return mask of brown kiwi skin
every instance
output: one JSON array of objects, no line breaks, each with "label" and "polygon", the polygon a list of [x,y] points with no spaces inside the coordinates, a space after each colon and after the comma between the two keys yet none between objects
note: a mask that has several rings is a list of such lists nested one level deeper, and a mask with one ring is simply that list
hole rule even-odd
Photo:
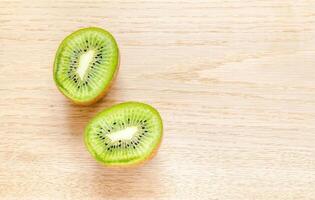
[{"label": "brown kiwi skin", "polygon": [[75,104],[81,106],[88,106],[93,104],[97,102],[103,98],[108,92],[111,87],[116,79],[120,66],[120,52],[118,48],[118,61],[115,72],[114,73],[113,77],[110,82],[107,86],[103,91],[103,92],[98,95],[98,96],[93,99],[89,101],[84,102],[76,101],[70,98],[65,95],[64,94],[59,88],[60,87],[57,87],[60,92],[68,99]]},{"label": "brown kiwi skin", "polygon": [[146,163],[154,158],[158,151],[161,145],[161,143],[163,139],[163,126],[162,124],[162,129],[161,138],[159,142],[156,147],[148,157],[144,160],[137,163],[132,164],[120,165],[107,165],[107,164],[102,162],[98,160],[96,161],[107,168],[119,169],[126,168],[134,168],[142,166]]}]

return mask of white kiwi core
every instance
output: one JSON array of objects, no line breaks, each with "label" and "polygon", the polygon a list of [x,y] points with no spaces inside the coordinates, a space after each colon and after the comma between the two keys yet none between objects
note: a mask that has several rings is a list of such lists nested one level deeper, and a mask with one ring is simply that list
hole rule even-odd
[{"label": "white kiwi core", "polygon": [[111,133],[107,135],[112,142],[115,142],[121,140],[131,140],[132,138],[138,130],[139,129],[135,126],[131,126],[133,127],[128,127],[124,129],[114,132]]},{"label": "white kiwi core", "polygon": [[95,52],[92,50],[90,50],[80,56],[79,63],[79,65],[77,71],[78,74],[81,79],[82,81],[87,72],[88,68],[90,64],[93,59],[94,55]]}]

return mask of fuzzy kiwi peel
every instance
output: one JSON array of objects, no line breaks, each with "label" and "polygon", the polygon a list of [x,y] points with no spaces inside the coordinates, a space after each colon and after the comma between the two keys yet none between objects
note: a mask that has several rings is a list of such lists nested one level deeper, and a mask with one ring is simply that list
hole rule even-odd
[{"label": "fuzzy kiwi peel", "polygon": [[106,95],[114,80],[118,72],[119,66],[119,51],[118,46],[114,38],[110,33],[103,29],[95,27],[90,27],[77,30],[65,38],[61,43],[56,53],[54,64],[53,77],[58,89],[60,90],[62,94],[76,104],[81,105],[90,105],[96,102]]},{"label": "fuzzy kiwi peel", "polygon": [[97,114],[87,125],[85,129],[84,138],[85,145],[92,156],[103,165],[113,167],[129,167],[138,165],[154,157],[161,143],[163,134],[163,125],[161,117],[158,111],[150,105],[138,102],[126,102],[124,103],[118,104],[104,110]]}]

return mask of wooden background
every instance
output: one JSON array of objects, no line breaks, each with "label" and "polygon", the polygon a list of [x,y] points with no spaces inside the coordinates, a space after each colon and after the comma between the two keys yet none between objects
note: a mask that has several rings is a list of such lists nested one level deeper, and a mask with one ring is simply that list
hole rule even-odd
[{"label": "wooden background", "polygon": [[[0,0],[0,199],[83,199],[87,200],[106,199],[144,199],[200,199],[205,200],[246,199],[315,199],[315,2],[311,0],[261,0],[157,1],[50,0],[24,1],[20,0]],[[138,168],[126,169],[107,169],[95,162],[84,148],[82,131],[87,121],[99,111],[112,105],[129,100],[142,101],[151,104],[161,112],[165,126],[165,137],[158,155],[150,162]],[[109,94],[98,104],[88,107],[74,106],[59,93],[52,80],[52,69],[55,52],[61,40],[76,29],[89,26],[98,26],[109,30],[117,39],[121,52],[121,68],[118,78]]]}]

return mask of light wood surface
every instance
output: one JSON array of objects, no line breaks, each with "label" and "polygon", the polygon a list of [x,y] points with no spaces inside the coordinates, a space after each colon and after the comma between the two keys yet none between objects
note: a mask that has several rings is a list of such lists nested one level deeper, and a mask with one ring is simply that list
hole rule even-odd
[{"label": "light wood surface", "polygon": [[[16,0],[0,0],[0,7],[0,174],[0,199],[115,199],[142,200],[155,199],[190,199],[214,200],[235,199],[281,199],[288,200],[315,199],[315,0],[262,0],[157,1],[49,0],[28,1]],[[88,153],[83,143],[83,129],[88,120],[101,110],[117,103],[131,100],[150,103],[159,110],[164,120],[165,136],[159,152],[153,160],[139,168],[123,169],[107,169],[95,162]],[[89,107],[74,106],[58,92],[52,78],[52,69],[55,52],[61,40],[76,29],[88,26],[98,26],[109,30],[117,39],[121,52],[121,68],[116,81],[109,94],[97,104]]]}]

